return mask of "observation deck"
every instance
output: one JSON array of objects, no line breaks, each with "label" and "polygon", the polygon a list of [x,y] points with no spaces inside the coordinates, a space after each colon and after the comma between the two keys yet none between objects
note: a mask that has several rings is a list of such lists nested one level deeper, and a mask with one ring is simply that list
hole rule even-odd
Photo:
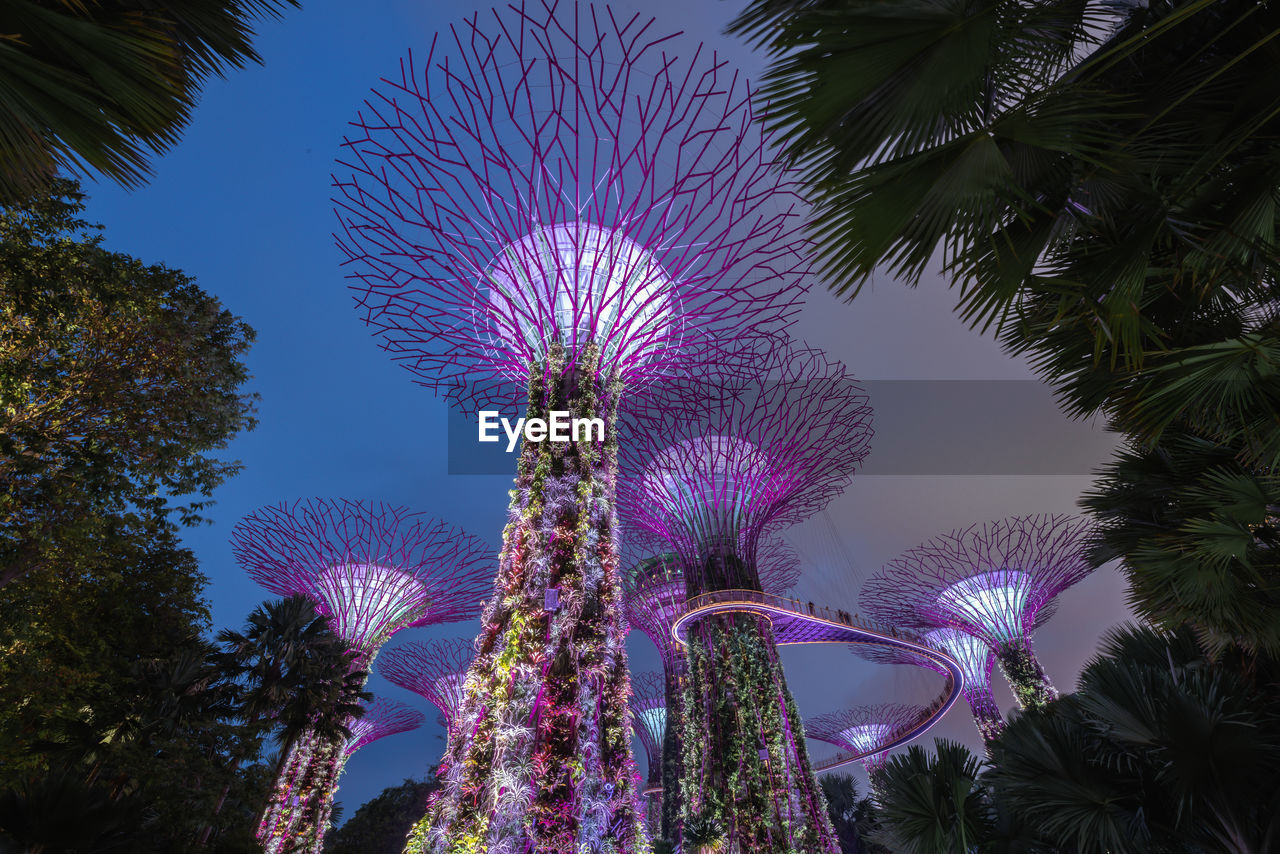
[{"label": "observation deck", "polygon": [[961,695],[965,683],[960,662],[948,654],[927,644],[915,635],[893,627],[859,619],[854,615],[755,590],[733,589],[702,594],[688,600],[686,609],[672,625],[672,635],[681,646],[687,646],[688,628],[702,619],[719,614],[745,613],[763,617],[771,626],[777,645],[817,644],[821,643],[864,644],[891,647],[927,660],[946,673],[942,692],[926,707],[918,718],[895,731],[873,749],[861,752],[842,751],[831,757],[813,763],[814,772],[829,771],[905,744],[921,735],[941,719]]}]

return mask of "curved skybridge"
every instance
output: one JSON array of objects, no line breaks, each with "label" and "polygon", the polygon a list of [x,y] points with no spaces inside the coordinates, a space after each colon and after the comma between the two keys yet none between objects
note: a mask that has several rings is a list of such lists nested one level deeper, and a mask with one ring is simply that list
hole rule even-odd
[{"label": "curved skybridge", "polygon": [[784,597],[753,590],[735,589],[707,593],[688,599],[687,610],[672,624],[672,634],[681,646],[687,646],[687,632],[694,623],[717,614],[746,613],[760,616],[770,623],[777,645],[817,644],[821,643],[864,644],[890,647],[926,660],[945,673],[943,689],[936,699],[925,707],[918,718],[887,734],[881,742],[862,752],[843,751],[813,764],[814,772],[829,771],[900,746],[920,736],[941,719],[961,695],[964,685],[962,665],[948,654],[927,644],[911,633],[869,621],[856,620],[854,615]]}]

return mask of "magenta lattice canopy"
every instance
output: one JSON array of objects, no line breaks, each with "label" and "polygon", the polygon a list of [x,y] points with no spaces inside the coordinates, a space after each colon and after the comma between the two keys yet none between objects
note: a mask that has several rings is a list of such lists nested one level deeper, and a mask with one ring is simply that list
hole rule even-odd
[{"label": "magenta lattice canopy", "polygon": [[350,736],[344,752],[349,756],[362,747],[371,742],[387,736],[417,729],[424,723],[425,719],[422,713],[396,701],[380,697],[375,697],[365,705],[365,714],[349,723]]},{"label": "magenta lattice canopy", "polygon": [[859,754],[870,773],[882,767],[887,758],[887,750],[880,749],[895,740],[902,732],[915,726],[925,711],[922,707],[906,704],[879,704],[856,707],[839,712],[815,716],[805,720],[805,733],[808,737],[828,743],[855,754]]},{"label": "magenta lattice canopy", "polygon": [[984,640],[992,649],[1027,638],[1042,620],[1041,614],[1057,595],[1086,576],[1093,570],[1084,553],[1091,527],[1083,518],[1058,515],[1009,517],[938,536],[894,559],[865,585],[861,599],[867,611],[883,621],[920,627],[952,627]]},{"label": "magenta lattice canopy", "polygon": [[418,381],[467,404],[517,401],[531,369],[559,344],[572,367],[588,348],[599,354],[598,371],[636,390],[655,379],[681,375],[699,364],[724,364],[744,334],[779,330],[808,286],[809,262],[801,225],[805,209],[797,180],[780,168],[753,112],[749,86],[714,53],[659,31],[652,19],[588,4],[532,3],[454,26],[419,62],[412,54],[368,98],[347,139],[334,181],[341,250],[367,323]]},{"label": "magenta lattice canopy", "polygon": [[318,499],[265,507],[245,517],[236,526],[231,537],[237,559],[259,584],[280,595],[304,595],[313,600],[339,635],[369,656],[394,632],[409,626],[458,621],[476,616],[492,586],[494,552],[480,540],[441,521],[402,508],[375,502]]},{"label": "magenta lattice canopy", "polygon": [[440,710],[444,727],[451,729],[456,719],[464,697],[463,689],[468,669],[475,656],[474,642],[467,640],[453,638],[441,640],[411,642],[388,650],[380,657],[377,668],[380,674],[392,683],[422,696]]},{"label": "magenta lattice canopy", "polygon": [[667,401],[639,409],[621,455],[625,479],[619,485],[619,513],[635,528],[667,544],[690,567],[703,563],[709,550],[726,549],[748,564],[762,569],[760,549],[763,535],[800,521],[821,509],[848,484],[857,466],[869,451],[871,411],[866,394],[842,365],[813,350],[775,345],[757,354],[757,380],[745,388],[691,379],[677,406]]}]

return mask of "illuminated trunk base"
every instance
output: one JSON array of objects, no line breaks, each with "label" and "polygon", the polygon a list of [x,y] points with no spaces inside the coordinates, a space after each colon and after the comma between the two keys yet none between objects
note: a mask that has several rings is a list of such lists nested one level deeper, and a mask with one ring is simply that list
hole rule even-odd
[{"label": "illuminated trunk base", "polygon": [[256,838],[266,854],[320,854],[332,809],[337,782],[346,761],[345,739],[323,739],[312,733],[304,733],[291,748],[256,833]]},{"label": "illuminated trunk base", "polygon": [[583,852],[648,852],[643,810],[637,808],[636,769],[630,750],[631,716],[614,502],[616,469],[615,422],[616,384],[599,384],[590,357],[579,367],[580,380],[564,374],[554,352],[546,372],[537,366],[530,384],[528,417],[547,417],[548,410],[568,410],[572,417],[604,418],[606,442],[526,442],[522,448],[493,598],[485,609],[476,659],[467,674],[462,705],[442,763],[442,787],[407,840],[407,854],[579,854]]},{"label": "illuminated trunk base", "polygon": [[[809,763],[801,721],[786,685],[770,627],[765,621],[752,615],[738,614],[703,619],[691,631],[682,720],[683,766],[681,817],[682,832],[692,827],[706,828],[712,819],[722,830],[727,852],[773,852],[777,854],[838,854],[840,849],[828,815],[826,802]],[[691,842],[707,841],[685,839],[687,850]]]},{"label": "illuminated trunk base", "polygon": [[1028,643],[1023,641],[1011,641],[997,650],[996,657],[1001,670],[1009,683],[1015,698],[1020,708],[1025,710],[1043,708],[1052,701],[1058,699],[1059,695],[1036,658]]},{"label": "illuminated trunk base", "polygon": [[964,696],[970,707],[975,724],[981,735],[985,744],[989,744],[1001,735],[1003,731],[1005,724],[998,706],[989,690],[979,689],[970,691],[965,691]]}]

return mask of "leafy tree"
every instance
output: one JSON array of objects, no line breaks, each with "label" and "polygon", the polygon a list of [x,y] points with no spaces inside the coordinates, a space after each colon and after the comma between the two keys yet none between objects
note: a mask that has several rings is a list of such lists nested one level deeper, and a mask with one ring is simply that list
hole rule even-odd
[{"label": "leafy tree", "polygon": [[1148,629],[1127,628],[1112,632],[1103,642],[1102,653],[1084,669],[1077,693],[1011,722],[993,748],[993,768],[985,778],[998,801],[1036,830],[1042,841],[1079,854],[1142,852],[1212,852],[1216,854],[1262,854],[1280,844],[1280,788],[1273,771],[1280,758],[1280,715],[1275,688],[1280,671],[1272,664],[1261,670],[1238,655],[1214,663],[1206,659],[1190,631],[1167,634]]},{"label": "leafy tree", "polygon": [[137,185],[148,171],[148,153],[161,153],[173,145],[186,125],[205,79],[262,59],[252,50],[252,22],[265,16],[278,16],[284,7],[298,5],[296,0],[109,0],[89,3],[72,0],[5,0],[0,45],[0,199],[12,199],[40,189],[60,169],[93,168],[126,186]]},{"label": "leafy tree", "polygon": [[424,781],[408,779],[397,786],[390,787],[360,807],[344,825],[326,835],[325,854],[401,854],[409,831],[425,811],[427,798],[440,786],[433,770]]},{"label": "leafy tree", "polygon": [[247,722],[263,731],[274,731],[282,757],[304,732],[315,732],[324,737],[349,737],[345,722],[364,713],[359,701],[370,696],[362,690],[368,673],[352,666],[354,650],[335,633],[306,597],[296,596],[262,604],[250,614],[244,631],[223,630],[218,634],[224,667],[242,684],[241,711]]},{"label": "leafy tree", "polygon": [[[1138,609],[1172,629],[1193,620],[1206,640],[1280,655],[1280,637],[1269,614],[1280,594],[1270,560],[1271,510],[1257,511],[1280,460],[1280,317],[1276,310],[1280,174],[1275,142],[1280,135],[1280,2],[1165,0],[1101,5],[1074,0],[893,3],[886,0],[754,0],[735,25],[776,54],[763,92],[789,155],[808,173],[817,199],[816,233],[836,290],[852,294],[879,267],[915,283],[940,252],[944,274],[960,288],[960,312],[975,325],[995,325],[1006,349],[1027,355],[1072,415],[1103,413],[1135,446],[1111,466],[1091,506],[1108,525],[1100,555],[1124,557]],[[1155,467],[1176,506],[1159,506],[1156,492],[1131,480]]]},{"label": "leafy tree", "polygon": [[[241,466],[211,456],[240,431],[252,427],[255,397],[238,391],[248,376],[241,360],[253,337],[252,331],[182,273],[103,249],[100,238],[79,218],[83,198],[73,182],[57,181],[53,195],[0,210],[0,485],[0,587],[56,559],[65,563],[103,536],[104,519],[136,514],[166,518],[175,510],[181,522],[194,523],[214,488]],[[171,496],[197,495],[196,500],[174,506]]]}]

